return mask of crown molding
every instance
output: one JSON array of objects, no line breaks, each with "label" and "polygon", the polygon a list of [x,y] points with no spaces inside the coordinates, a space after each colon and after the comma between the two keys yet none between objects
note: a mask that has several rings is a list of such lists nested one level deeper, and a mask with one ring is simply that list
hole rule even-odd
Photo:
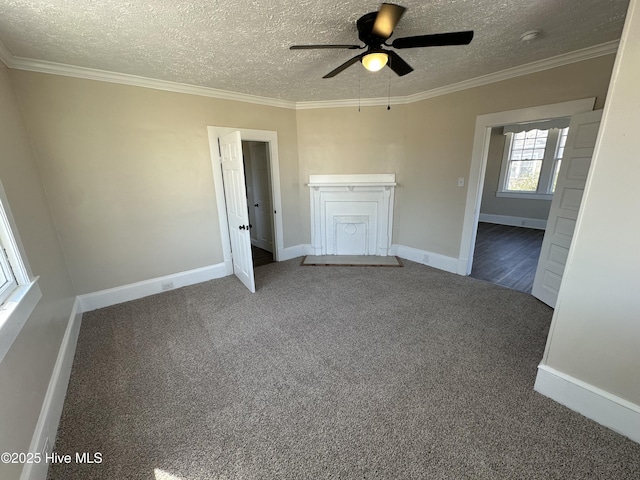
[{"label": "crown molding", "polygon": [[457,83],[412,95],[406,97],[409,104],[430,98],[506,80],[539,72],[599,57],[617,52],[619,40],[617,40],[537,61]]},{"label": "crown molding", "polygon": [[610,54],[616,53],[619,45],[619,40],[617,40],[541,60],[456,83],[403,97],[358,99],[350,99],[331,101],[324,101],[296,102],[296,109],[334,108],[343,107],[372,106],[379,106],[409,104],[444,95],[522,76],[591,59]]},{"label": "crown molding", "polygon": [[66,76],[72,77],[155,89],[160,90],[222,99],[275,107],[293,109],[295,108],[295,102],[228,91],[211,88],[156,79],[126,74],[51,62],[20,57],[12,57],[8,66],[14,69]]},{"label": "crown molding", "polygon": [[58,63],[13,56],[7,48],[0,41],[0,60],[9,68],[115,83],[167,91],[249,103],[274,107],[300,110],[324,108],[365,107],[410,104],[431,98],[514,78],[618,52],[619,39],[605,43],[486,75],[411,95],[392,97],[319,101],[307,101],[297,102],[234,92],[131,75]]}]

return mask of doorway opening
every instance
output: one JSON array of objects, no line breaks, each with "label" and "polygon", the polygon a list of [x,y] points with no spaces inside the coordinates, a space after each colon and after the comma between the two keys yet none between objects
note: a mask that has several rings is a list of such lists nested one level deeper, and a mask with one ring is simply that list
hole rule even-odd
[{"label": "doorway opening", "polygon": [[[508,125],[512,125],[543,121],[563,117],[572,117],[579,113],[592,111],[596,98],[587,99],[574,101],[478,116],[476,122],[472,161],[470,173],[460,254],[460,260],[458,273],[468,276],[472,273],[483,196],[492,136],[496,134],[496,129]],[[539,270],[537,264],[533,279],[537,279]]]},{"label": "doorway opening", "polygon": [[472,269],[470,276],[526,293],[531,293],[553,195],[568,133],[569,117],[538,122],[492,127],[489,142]]},{"label": "doorway opening", "polygon": [[264,142],[242,140],[242,145],[247,201],[250,229],[251,249],[254,269],[255,268],[274,262],[274,234],[271,178],[271,173],[268,144]]},{"label": "doorway opening", "polygon": [[[255,142],[256,156],[268,159],[267,173],[268,185],[264,190],[269,190],[271,196],[264,202],[271,208],[268,212],[264,209],[265,216],[269,215],[271,219],[263,221],[271,227],[270,235],[264,235],[271,240],[271,259],[277,262],[283,253],[283,228],[280,183],[278,141],[277,132],[271,131],[224,127],[209,126],[208,131],[222,252],[227,275],[235,274],[251,292],[255,291],[252,248],[250,234],[254,224],[249,219],[249,207],[246,189],[245,174],[246,167],[243,152],[243,142]],[[258,202],[252,202],[252,208]],[[252,143],[246,143],[249,148]]]}]

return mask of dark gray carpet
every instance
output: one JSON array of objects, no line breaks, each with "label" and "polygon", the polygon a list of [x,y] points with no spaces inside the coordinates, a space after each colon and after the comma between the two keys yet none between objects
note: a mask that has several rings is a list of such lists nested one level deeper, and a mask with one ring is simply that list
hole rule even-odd
[{"label": "dark gray carpet", "polygon": [[104,460],[100,465],[58,465],[51,467],[49,479],[151,479],[161,478],[198,479],[633,479],[640,478],[640,446],[532,391],[537,367],[542,356],[552,311],[531,296],[474,279],[456,276],[407,261],[404,268],[306,268],[297,259],[256,269],[257,293],[249,294],[233,276],[85,314],[55,451],[59,453],[101,452]]}]

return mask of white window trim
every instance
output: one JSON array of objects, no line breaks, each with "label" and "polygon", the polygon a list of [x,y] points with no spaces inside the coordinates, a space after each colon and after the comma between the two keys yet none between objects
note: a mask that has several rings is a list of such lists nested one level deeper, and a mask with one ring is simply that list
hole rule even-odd
[{"label": "white window trim", "polygon": [[498,189],[495,196],[497,197],[545,200],[551,200],[553,196],[553,192],[549,192],[553,178],[553,174],[555,163],[555,157],[557,152],[561,129],[557,128],[550,128],[547,140],[547,145],[542,163],[542,167],[536,192],[530,191],[526,192],[510,191],[505,188],[507,173],[509,165],[509,157],[512,146],[514,134],[510,132],[505,133],[506,138],[499,178]]},{"label": "white window trim", "polygon": [[8,260],[15,278],[15,285],[9,295],[0,306],[0,363],[2,361],[36,306],[42,295],[38,283],[38,277],[33,277],[11,212],[2,182],[0,182],[0,237],[1,247],[6,250]]}]

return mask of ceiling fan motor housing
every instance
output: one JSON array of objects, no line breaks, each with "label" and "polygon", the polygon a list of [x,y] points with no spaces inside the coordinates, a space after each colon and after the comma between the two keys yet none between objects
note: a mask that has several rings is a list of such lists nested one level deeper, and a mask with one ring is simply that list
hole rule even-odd
[{"label": "ceiling fan motor housing", "polygon": [[382,38],[372,33],[374,24],[377,18],[378,12],[370,12],[361,17],[356,23],[359,39],[369,47],[375,49],[379,49],[387,38]]}]

